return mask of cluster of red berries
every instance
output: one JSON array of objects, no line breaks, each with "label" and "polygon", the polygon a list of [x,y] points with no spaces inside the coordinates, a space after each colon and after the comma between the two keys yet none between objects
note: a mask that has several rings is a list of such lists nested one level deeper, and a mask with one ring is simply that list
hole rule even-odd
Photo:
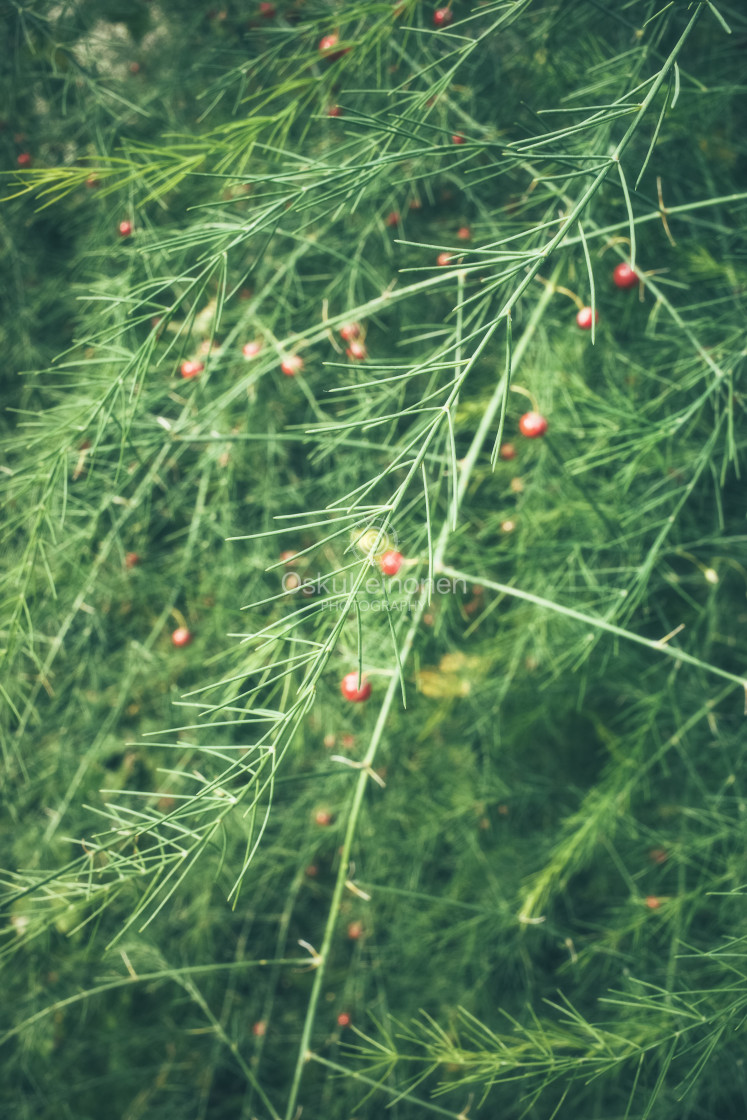
[{"label": "cluster of red berries", "polygon": [[[612,278],[615,286],[624,290],[636,287],[640,282],[640,277],[633,267],[628,262],[621,262],[613,269]],[[592,326],[599,322],[599,314],[597,310],[587,306],[582,306],[576,316],[576,321],[579,328],[583,330],[590,330]]]},{"label": "cluster of red berries", "polygon": [[[544,435],[548,429],[548,420],[540,413],[533,410],[522,415],[519,421],[519,430],[527,438],[538,438]],[[622,262],[615,267],[612,275],[613,281],[618,288],[627,289],[635,287],[639,282],[639,276],[629,263]],[[576,320],[578,327],[584,330],[588,330],[599,321],[599,312],[585,305],[577,313]],[[500,451],[501,458],[513,458],[515,452],[512,445],[506,444]],[[511,454],[507,454],[509,448],[511,448]]]},{"label": "cluster of red berries", "polygon": [[362,337],[363,332],[361,326],[358,322],[351,321],[343,324],[340,328],[340,335],[344,342],[348,343],[346,350],[346,354],[351,360],[358,361],[364,361],[368,356],[368,352]]},{"label": "cluster of red berries", "polygon": [[[350,702],[359,703],[364,702],[370,698],[372,691],[371,683],[355,670],[346,674],[342,680],[340,687],[343,697]],[[383,574],[389,576],[395,576],[400,569],[404,560],[402,553],[393,549],[384,552],[379,559],[379,565]]]}]

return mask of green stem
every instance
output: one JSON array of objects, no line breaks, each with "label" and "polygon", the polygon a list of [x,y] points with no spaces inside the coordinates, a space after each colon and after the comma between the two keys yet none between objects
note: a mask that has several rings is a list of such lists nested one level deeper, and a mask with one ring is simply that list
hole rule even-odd
[{"label": "green stem", "polygon": [[515,587],[488,579],[481,574],[471,574],[446,566],[436,566],[437,574],[480,585],[484,587],[573,619],[587,625],[661,653],[676,661],[689,664],[741,686],[744,690],[747,699],[747,678],[721,669],[666,643],[666,639],[652,640],[600,619]]}]

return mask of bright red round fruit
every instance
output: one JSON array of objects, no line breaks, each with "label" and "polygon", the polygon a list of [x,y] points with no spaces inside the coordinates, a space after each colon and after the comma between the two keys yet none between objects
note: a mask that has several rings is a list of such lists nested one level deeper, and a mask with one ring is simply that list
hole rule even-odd
[{"label": "bright red round fruit", "polygon": [[193,360],[187,360],[182,363],[180,368],[181,376],[185,379],[191,379],[198,376],[204,369],[204,363]]},{"label": "bright red round fruit", "polygon": [[337,1022],[340,1027],[345,1028],[350,1026],[352,1020],[350,1014],[346,1012],[340,1012],[337,1017]]},{"label": "bright red round fruit", "polygon": [[457,238],[464,241],[467,241],[471,239],[471,231],[469,227],[463,226],[458,229],[457,234]]},{"label": "bright red round fruit", "polygon": [[124,220],[119,223],[118,230],[121,237],[127,237],[131,235],[133,231],[133,223],[128,220]]},{"label": "bright red round fruit", "polygon": [[327,809],[320,809],[315,812],[314,820],[317,825],[321,827],[328,827],[334,822],[333,814]]},{"label": "bright red round fruit", "polygon": [[262,342],[255,340],[246,343],[242,348],[242,354],[247,360],[255,357],[262,351]]},{"label": "bright red round fruit", "polygon": [[261,0],[259,7],[259,14],[264,18],[273,18],[276,13],[275,5],[267,0]]},{"label": "bright red round fruit", "polygon": [[516,450],[514,444],[510,443],[502,444],[499,450],[499,454],[500,458],[506,461],[513,460],[516,456]]},{"label": "bright red round fruit", "polygon": [[622,262],[617,265],[613,271],[613,281],[618,288],[625,289],[629,289],[637,286],[639,282],[639,277],[633,268],[626,262]]},{"label": "bright red round fruit", "polygon": [[548,428],[548,423],[545,417],[535,411],[530,411],[521,416],[519,423],[519,430],[526,438],[537,438],[543,436],[546,432]]},{"label": "bright red round fruit", "polygon": [[465,137],[460,134],[454,134],[451,138],[453,144],[457,145],[461,145],[465,143]]},{"label": "bright red round fruit", "polygon": [[342,115],[342,111],[340,107],[336,105],[331,105],[326,112],[329,117],[339,117]]},{"label": "bright red round fruit", "polygon": [[281,369],[284,375],[291,377],[296,375],[303,369],[304,363],[302,358],[298,355],[292,354],[283,359],[281,363]]},{"label": "bright red round fruit", "polygon": [[389,550],[382,555],[380,561],[380,565],[382,573],[389,576],[393,576],[397,574],[403,562],[403,556],[399,551],[393,550]]},{"label": "bright red round fruit", "polygon": [[591,330],[592,324],[599,323],[599,312],[595,309],[593,313],[591,307],[585,306],[579,310],[576,317],[576,321],[579,328],[583,330]]},{"label": "bright red round fruit", "polygon": [[361,333],[361,328],[359,323],[355,322],[348,322],[341,325],[339,333],[344,341],[349,342],[359,338]]},{"label": "bright red round fruit", "polygon": [[128,569],[135,567],[140,563],[140,558],[138,554],[134,552],[127,552],[124,559],[125,567]]},{"label": "bright red round fruit", "polygon": [[30,153],[26,152],[23,152],[18,155],[17,159],[17,163],[19,167],[23,168],[31,166],[32,162],[32,157]]},{"label": "bright red round fruit", "polygon": [[171,638],[174,646],[180,648],[187,646],[192,640],[192,633],[185,627],[179,627],[173,631]]},{"label": "bright red round fruit", "polygon": [[347,356],[351,359],[360,361],[365,360],[368,356],[367,350],[365,346],[360,340],[352,340],[346,351]]},{"label": "bright red round fruit", "polygon": [[452,22],[453,18],[453,12],[447,7],[435,9],[433,16],[433,23],[438,28],[446,26]]},{"label": "bright red round fruit", "polygon": [[453,259],[452,255],[447,252],[440,252],[437,258],[437,264],[442,267],[448,266],[452,263]]},{"label": "bright red round fruit", "polygon": [[364,702],[370,697],[372,689],[369,681],[362,679],[359,688],[359,676],[357,671],[353,671],[345,675],[341,683],[341,691],[344,698],[349,701],[354,702]]}]

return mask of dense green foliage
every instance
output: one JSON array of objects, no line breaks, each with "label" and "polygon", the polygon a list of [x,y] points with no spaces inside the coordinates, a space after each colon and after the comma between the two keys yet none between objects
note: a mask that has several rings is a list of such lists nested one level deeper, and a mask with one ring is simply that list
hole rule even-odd
[{"label": "dense green foliage", "polygon": [[[3,356],[0,701],[3,992],[0,1112],[17,1120],[260,1120],[464,1117],[736,1120],[744,1116],[746,593],[744,322],[747,309],[745,51],[747,15],[738,4],[515,0],[455,5],[439,23],[421,3],[229,2],[218,10],[171,0],[34,0],[0,5],[2,128],[0,334]],[[339,683],[351,671],[372,685],[365,703],[345,700]],[[530,410],[548,419],[547,435],[525,438],[518,420]],[[639,278],[619,288],[612,270],[628,260]],[[593,331],[576,326],[581,306],[600,314]],[[382,572],[383,552],[405,557],[394,576]]]}]

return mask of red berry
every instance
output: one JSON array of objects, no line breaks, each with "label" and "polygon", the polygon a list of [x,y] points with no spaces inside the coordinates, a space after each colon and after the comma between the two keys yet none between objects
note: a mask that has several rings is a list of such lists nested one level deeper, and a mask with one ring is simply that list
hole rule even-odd
[{"label": "red berry", "polygon": [[187,646],[192,640],[192,635],[186,627],[179,627],[171,634],[172,642],[175,647],[181,648]]},{"label": "red berry", "polygon": [[347,935],[350,940],[359,940],[363,933],[363,922],[360,920],[354,920],[349,923],[347,927]]},{"label": "red berry", "polygon": [[576,317],[576,321],[579,328],[585,330],[590,330],[593,323],[599,323],[599,312],[595,309],[593,313],[591,307],[585,306],[579,310]]},{"label": "red berry", "polygon": [[246,343],[242,349],[242,354],[247,360],[257,356],[261,352],[262,344],[259,340],[255,340]]},{"label": "red berry", "polygon": [[353,671],[345,675],[341,683],[341,691],[344,698],[349,701],[354,702],[364,702],[370,697],[372,689],[370,682],[362,679],[359,688],[359,676],[357,671]]},{"label": "red berry", "polygon": [[519,421],[519,430],[526,438],[537,438],[544,435],[548,428],[548,423],[544,416],[535,411],[529,411],[522,416]]},{"label": "red berry", "polygon": [[332,813],[326,809],[318,809],[314,816],[314,820],[317,825],[321,827],[327,827],[332,824],[334,818]]},{"label": "red berry", "polygon": [[668,857],[668,853],[666,849],[658,848],[654,848],[649,851],[648,856],[652,863],[661,864],[667,861]]},{"label": "red berry", "polygon": [[304,365],[303,359],[298,354],[292,354],[283,359],[281,363],[281,369],[284,375],[291,377],[294,376],[302,370]]},{"label": "red berry", "polygon": [[466,241],[471,239],[471,231],[469,227],[464,226],[459,228],[457,232],[457,237],[458,239]]},{"label": "red berry", "polygon": [[451,136],[452,143],[456,145],[460,145],[465,143],[465,137],[460,134],[455,134]]},{"label": "red berry", "polygon": [[30,153],[26,152],[21,152],[17,158],[17,162],[18,166],[23,168],[31,166],[32,162],[32,157]]},{"label": "red berry", "polygon": [[658,897],[654,896],[647,896],[645,901],[648,908],[653,909],[658,909],[661,905],[661,901]]},{"label": "red berry", "polygon": [[348,322],[341,325],[339,333],[344,341],[349,342],[359,338],[361,333],[361,328],[359,323],[355,322]]},{"label": "red berry", "polygon": [[400,213],[396,211],[391,211],[387,216],[385,220],[385,225],[390,228],[398,225],[401,219]]},{"label": "red berry", "polygon": [[319,43],[319,50],[322,55],[331,60],[337,59],[349,51],[350,47],[338,50],[336,49],[339,42],[339,35],[336,31],[323,37]]},{"label": "red berry", "polygon": [[382,573],[389,576],[393,576],[397,574],[403,562],[403,555],[399,552],[395,550],[389,550],[382,555],[380,561],[380,565]]},{"label": "red berry", "polygon": [[327,113],[328,117],[339,117],[342,115],[342,111],[340,107],[336,105],[333,105],[328,108]]},{"label": "red berry", "polygon": [[133,223],[128,220],[124,220],[119,223],[118,230],[121,237],[127,237],[131,235],[133,231]]},{"label": "red berry", "polygon": [[265,0],[261,0],[259,7],[259,15],[265,18],[273,18],[276,13],[275,5]]},{"label": "red berry", "polygon": [[183,361],[180,368],[181,376],[185,379],[191,379],[198,376],[204,369],[204,363],[193,360]]},{"label": "red berry", "polygon": [[443,27],[451,23],[453,19],[453,12],[447,7],[436,9],[433,14],[433,22],[436,27]]},{"label": "red berry", "polygon": [[352,1020],[350,1014],[346,1012],[341,1012],[337,1017],[337,1022],[339,1026],[344,1028],[349,1026]]},{"label": "red berry", "polygon": [[362,342],[353,340],[345,351],[348,357],[353,360],[365,360],[368,356],[366,347]]},{"label": "red berry", "polygon": [[625,289],[629,289],[638,285],[639,281],[639,277],[629,263],[621,262],[615,268],[613,272],[613,281],[618,288]]},{"label": "red berry", "polygon": [[447,252],[440,252],[437,258],[437,264],[442,267],[447,266],[451,264],[453,259],[452,255]]},{"label": "red berry", "polygon": [[265,1021],[259,1020],[253,1024],[252,1029],[252,1034],[256,1037],[260,1038],[265,1036],[267,1027]]},{"label": "red berry", "polygon": [[139,564],[140,558],[138,554],[134,552],[126,552],[124,560],[125,566],[127,569],[131,569]]},{"label": "red berry", "polygon": [[516,456],[516,451],[515,446],[511,443],[507,443],[500,446],[499,454],[500,458],[507,461],[514,459]]}]

